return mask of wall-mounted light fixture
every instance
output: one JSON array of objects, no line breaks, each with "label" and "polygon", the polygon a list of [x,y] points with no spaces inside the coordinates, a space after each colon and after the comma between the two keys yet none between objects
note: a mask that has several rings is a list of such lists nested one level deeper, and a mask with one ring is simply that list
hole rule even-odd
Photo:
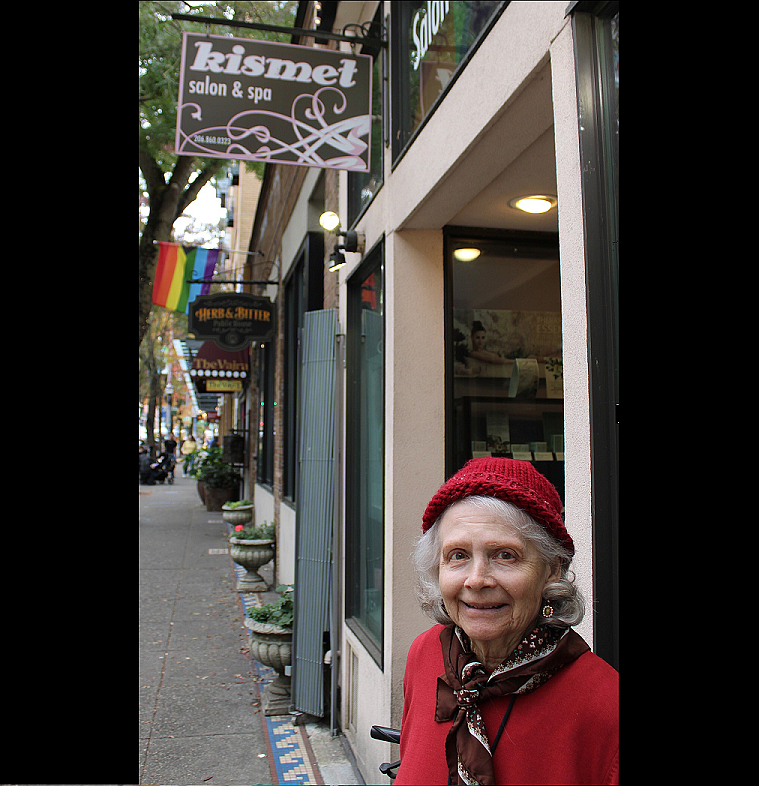
[{"label": "wall-mounted light fixture", "polygon": [[514,198],[508,202],[509,206],[522,211],[534,214],[538,214],[546,212],[557,205],[557,197],[550,195],[531,195]]},{"label": "wall-mounted light fixture", "polygon": [[339,250],[339,246],[336,245],[329,258],[330,263],[329,266],[329,271],[334,272],[346,264],[346,260],[344,254]]},{"label": "wall-mounted light fixture", "polygon": [[333,231],[340,226],[340,220],[338,215],[332,211],[326,211],[321,214],[319,220],[320,225],[325,229],[329,231]]},{"label": "wall-mounted light fixture", "polygon": [[319,221],[320,225],[325,229],[345,238],[344,244],[335,244],[329,259],[330,259],[329,271],[334,271],[346,264],[345,256],[341,253],[343,251],[363,253],[365,246],[365,234],[354,231],[345,231],[340,229],[340,220],[338,215],[330,210],[321,214]]}]

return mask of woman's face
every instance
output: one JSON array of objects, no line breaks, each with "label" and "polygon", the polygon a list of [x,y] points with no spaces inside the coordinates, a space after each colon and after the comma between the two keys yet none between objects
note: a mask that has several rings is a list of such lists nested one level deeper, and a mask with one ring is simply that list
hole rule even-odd
[{"label": "woman's face", "polygon": [[439,575],[440,588],[448,615],[471,639],[479,655],[487,654],[499,662],[513,651],[538,615],[545,585],[559,577],[559,569],[545,565],[536,548],[522,539],[517,530],[503,517],[481,509],[465,499],[448,508],[438,523],[442,545]]},{"label": "woman's face", "polygon": [[476,331],[471,334],[472,344],[474,350],[480,350],[484,348],[486,339],[486,334],[484,330]]}]

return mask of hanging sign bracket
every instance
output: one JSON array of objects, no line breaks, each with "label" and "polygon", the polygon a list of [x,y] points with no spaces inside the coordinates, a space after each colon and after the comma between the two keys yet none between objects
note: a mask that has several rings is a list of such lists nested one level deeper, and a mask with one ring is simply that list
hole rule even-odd
[{"label": "hanging sign bracket", "polygon": [[354,44],[364,44],[374,47],[386,48],[388,45],[386,40],[374,38],[366,35],[362,27],[358,27],[362,34],[361,36],[352,36],[313,29],[308,29],[292,27],[285,27],[265,24],[221,19],[187,14],[173,13],[171,19],[181,21],[188,21],[233,27],[253,29],[308,37],[321,38]]}]

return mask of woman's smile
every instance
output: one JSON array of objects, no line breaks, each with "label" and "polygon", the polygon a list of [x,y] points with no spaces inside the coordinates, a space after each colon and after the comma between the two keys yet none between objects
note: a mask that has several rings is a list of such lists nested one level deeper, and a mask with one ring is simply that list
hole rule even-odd
[{"label": "woman's smile", "polygon": [[505,603],[499,604],[492,603],[490,604],[461,601],[468,609],[476,611],[490,611],[499,610],[505,607],[507,605]]}]

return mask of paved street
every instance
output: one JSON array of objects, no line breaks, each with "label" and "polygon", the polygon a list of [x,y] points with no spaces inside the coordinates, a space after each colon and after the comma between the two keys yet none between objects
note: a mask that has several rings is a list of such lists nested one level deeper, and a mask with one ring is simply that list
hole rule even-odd
[{"label": "paved street", "polygon": [[[175,784],[267,784],[362,784],[341,737],[332,738],[325,724],[293,725],[292,715],[264,717],[261,707],[261,690],[276,674],[249,657],[247,629],[243,625],[243,610],[257,599],[264,603],[278,596],[273,592],[240,595],[235,588],[239,571],[228,554],[227,527],[220,513],[207,512],[197,493],[195,481],[183,476],[178,466],[174,485],[140,486],[140,782],[148,786]],[[260,569],[271,587],[273,580],[273,565]]]}]

